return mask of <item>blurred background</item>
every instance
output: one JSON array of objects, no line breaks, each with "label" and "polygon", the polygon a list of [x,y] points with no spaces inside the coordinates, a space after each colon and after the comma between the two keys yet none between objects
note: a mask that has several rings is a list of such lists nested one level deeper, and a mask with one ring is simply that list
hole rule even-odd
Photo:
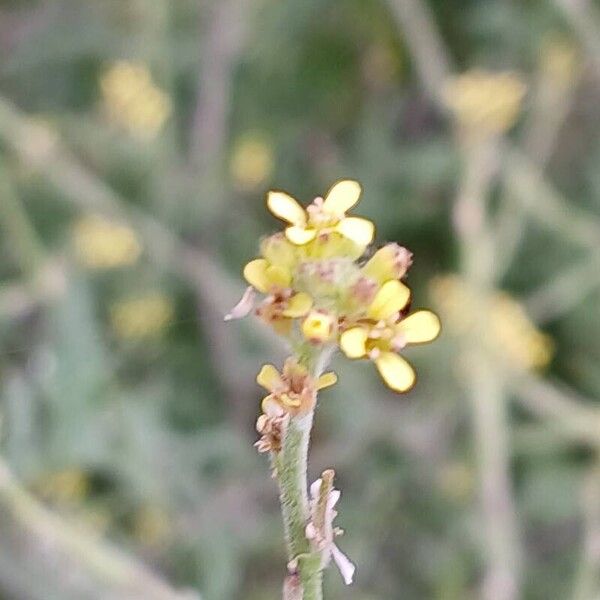
[{"label": "blurred background", "polygon": [[280,227],[264,208],[266,190],[281,187],[306,204],[341,177],[359,179],[364,191],[357,213],[376,221],[379,241],[398,241],[416,255],[408,280],[416,307],[432,307],[441,314],[445,329],[437,343],[406,351],[421,376],[415,389],[402,397],[387,391],[370,364],[334,360],[341,382],[321,397],[314,435],[311,478],[333,465],[343,492],[338,523],[347,531],[339,544],[358,566],[356,585],[346,589],[333,569],[325,575],[328,600],[598,599],[600,586],[600,6],[590,0],[470,1],[446,0],[4,0],[0,1],[0,599],[5,600],[242,600],[278,599],[284,572],[284,547],[276,491],[266,460],[252,449],[261,393],[253,378],[263,361],[280,361],[285,351],[252,319],[225,325],[222,318],[244,289],[240,268],[257,253],[258,239]]}]

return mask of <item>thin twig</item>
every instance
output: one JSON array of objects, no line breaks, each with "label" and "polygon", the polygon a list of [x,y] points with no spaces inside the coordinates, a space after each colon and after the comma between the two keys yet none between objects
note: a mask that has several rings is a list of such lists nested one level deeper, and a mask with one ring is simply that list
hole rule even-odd
[{"label": "thin twig", "polygon": [[44,508],[19,485],[5,464],[0,460],[0,527],[3,543],[20,553],[14,556],[14,566],[27,564],[34,582],[40,571],[44,571],[45,591],[32,596],[35,587],[21,582],[20,600],[43,600],[53,596],[50,585],[55,584],[62,597],[83,598],[102,600],[125,598],[132,600],[200,600],[196,593],[175,591],[144,567],[129,557],[71,526]]}]

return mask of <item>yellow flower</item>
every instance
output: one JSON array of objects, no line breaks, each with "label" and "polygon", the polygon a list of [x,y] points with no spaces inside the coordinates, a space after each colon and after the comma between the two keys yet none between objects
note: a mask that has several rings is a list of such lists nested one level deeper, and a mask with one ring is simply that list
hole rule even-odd
[{"label": "yellow flower", "polygon": [[119,61],[114,64],[103,74],[100,83],[103,99],[103,105],[109,117],[113,122],[137,136],[143,138],[152,138],[158,133],[170,115],[172,110],[171,101],[168,95],[154,84],[150,71],[146,65],[125,61]]},{"label": "yellow flower", "polygon": [[290,287],[292,282],[292,274],[291,267],[295,259],[291,254],[285,252],[289,249],[287,240],[274,240],[270,238],[263,245],[263,251],[273,262],[265,258],[258,258],[247,264],[244,269],[244,277],[253,288],[267,296],[257,310],[258,316],[271,325],[281,334],[286,335],[290,332],[293,319],[305,316],[310,310],[313,304],[311,296],[303,292],[296,292]]},{"label": "yellow flower", "polygon": [[445,100],[447,105],[453,113],[459,125],[468,133],[472,135],[489,135],[500,134],[510,129],[517,119],[526,90],[526,86],[518,75],[510,72],[493,73],[482,70],[472,70],[450,80],[444,91]]},{"label": "yellow flower", "polygon": [[247,134],[236,142],[231,161],[230,170],[231,176],[237,186],[243,190],[251,190],[255,189],[263,183],[270,177],[273,167],[274,160],[272,148],[263,137],[258,134]]},{"label": "yellow flower", "polygon": [[418,311],[406,317],[401,318],[400,313],[406,306],[410,298],[410,290],[397,280],[390,280],[382,286],[367,310],[367,319],[343,332],[340,337],[340,347],[347,357],[356,359],[367,357],[374,361],[379,373],[390,388],[398,392],[408,391],[414,384],[416,377],[414,370],[407,361],[396,353],[407,345],[433,341],[440,333],[440,323],[438,317],[430,311]]},{"label": "yellow flower", "polygon": [[141,507],[134,516],[133,527],[133,533],[137,540],[144,545],[150,547],[155,547],[164,546],[168,541],[171,536],[172,528],[170,520],[166,511],[159,506],[149,505]]},{"label": "yellow flower", "polygon": [[74,225],[72,233],[75,252],[77,258],[82,265],[90,269],[107,269],[130,265],[136,262],[141,253],[142,247],[134,231],[125,225],[114,222],[99,216],[85,216]]},{"label": "yellow flower", "polygon": [[111,308],[111,321],[113,329],[117,336],[123,339],[142,339],[155,336],[161,333],[168,323],[172,320],[174,311],[173,304],[169,298],[159,293],[153,293],[143,297],[129,299],[118,302]]},{"label": "yellow flower", "polygon": [[[480,339],[488,350],[514,367],[521,369],[537,369],[548,365],[553,356],[554,346],[552,339],[536,328],[519,302],[504,292],[495,292],[488,300],[487,310],[488,318],[488,328]],[[475,322],[473,316],[476,312],[480,303],[462,279],[452,274],[434,279],[431,285],[431,293],[443,314],[445,322],[458,334],[466,336],[481,336],[481,332]]]},{"label": "yellow flower", "polygon": [[89,491],[89,479],[87,474],[79,468],[71,468],[44,475],[35,485],[36,491],[45,498],[61,505],[77,504],[83,501]]},{"label": "yellow flower", "polygon": [[271,393],[262,400],[262,411],[268,415],[276,415],[280,410],[293,415],[302,414],[308,412],[314,408],[317,391],[333,385],[337,382],[337,376],[332,372],[325,373],[315,380],[309,373],[307,369],[293,358],[288,358],[285,362],[281,375],[273,365],[269,364],[264,365],[257,376],[257,383]]},{"label": "yellow flower", "polygon": [[293,243],[299,246],[304,246],[321,234],[338,233],[364,248],[373,241],[374,233],[374,225],[366,219],[355,217],[346,217],[346,212],[358,202],[361,192],[361,188],[358,182],[350,180],[342,180],[335,184],[326,195],[325,199],[317,198],[306,210],[293,198],[285,192],[275,191],[269,192],[267,202],[269,210],[277,217],[290,224],[285,231],[286,237]]}]

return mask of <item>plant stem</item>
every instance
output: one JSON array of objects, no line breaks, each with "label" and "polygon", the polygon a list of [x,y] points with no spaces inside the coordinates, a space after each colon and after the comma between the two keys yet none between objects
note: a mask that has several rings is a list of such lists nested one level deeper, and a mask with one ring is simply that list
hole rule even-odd
[{"label": "plant stem", "polygon": [[279,485],[281,506],[285,531],[289,561],[296,561],[303,590],[303,600],[322,600],[322,570],[320,553],[312,552],[310,543],[306,536],[306,528],[309,518],[309,502],[307,488],[307,463],[309,442],[314,413],[313,411],[305,415],[291,418],[284,437],[281,452],[273,458]]},{"label": "plant stem", "polygon": [[[291,417],[283,438],[281,451],[273,457],[273,466],[278,480],[281,506],[287,545],[288,560],[297,564],[296,568],[302,585],[302,600],[322,600],[322,565],[321,554],[312,550],[310,542],[306,536],[306,529],[310,516],[307,475],[308,453],[310,438],[314,415],[314,408],[308,414]],[[311,347],[307,346],[297,349],[298,361],[309,369],[313,377],[317,377],[322,371],[329,354],[325,352],[316,353]]]}]

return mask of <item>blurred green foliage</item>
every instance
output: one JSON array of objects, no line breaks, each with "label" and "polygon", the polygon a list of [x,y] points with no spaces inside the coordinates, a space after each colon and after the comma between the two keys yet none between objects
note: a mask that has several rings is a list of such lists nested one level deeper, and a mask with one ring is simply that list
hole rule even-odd
[{"label": "blurred green foliage", "polygon": [[[435,276],[460,269],[451,211],[463,168],[460,145],[447,116],[424,91],[416,64],[391,0],[274,0],[203,2],[188,0],[6,0],[0,4],[0,92],[30,127],[26,139],[11,128],[14,121],[0,109],[0,377],[3,456],[25,486],[67,519],[81,523],[146,561],[176,586],[198,589],[206,600],[279,598],[284,552],[275,488],[265,461],[252,448],[260,392],[253,379],[262,362],[282,354],[254,323],[222,324],[222,317],[242,289],[241,266],[255,255],[258,238],[277,227],[264,208],[264,193],[272,187],[285,189],[306,203],[340,177],[358,178],[365,189],[359,212],[377,223],[379,240],[397,241],[415,252],[415,265],[409,279],[417,305],[429,305],[428,282]],[[347,531],[340,544],[358,566],[357,584],[346,591],[335,572],[326,574],[327,599],[476,599],[484,566],[478,508],[478,447],[474,441],[454,336],[450,330],[433,346],[411,351],[421,377],[415,391],[398,398],[384,389],[367,364],[336,364],[341,384],[323,394],[317,418],[311,475],[334,465],[343,491],[339,522]],[[597,267],[600,236],[590,248],[565,234],[571,216],[580,210],[591,226],[600,224],[600,139],[598,58],[570,28],[558,1],[429,3],[436,24],[459,71],[478,66],[519,71],[530,88],[522,116],[505,143],[526,148],[533,124],[552,120],[535,94],[557,78],[542,79],[548,44],[561,35],[581,56],[561,101],[565,112],[544,170],[551,185],[569,199],[563,229],[544,225],[545,201],[534,190],[529,215],[499,183],[491,202],[499,215],[505,207],[522,230],[515,255],[499,286],[535,309],[540,286],[568,273],[541,301],[544,330],[553,337],[557,350],[546,376],[592,398],[600,398],[600,284]],[[589,566],[597,586],[599,564],[585,565],[586,529],[600,509],[600,497],[581,500],[598,460],[592,443],[561,434],[560,422],[538,419],[516,402],[510,406],[510,460],[523,547],[523,599],[571,598]],[[80,219],[97,212],[82,173],[99,189],[113,193],[142,246],[141,258],[114,268],[93,268],[78,254],[73,234]],[[104,105],[102,79],[118,60],[146,66],[153,85],[167,96],[171,112],[154,133],[131,130]],[[143,215],[150,215],[172,234],[200,252],[210,266],[198,264],[196,280],[173,263],[169,245],[145,227]],[[124,330],[114,318],[116,306],[157,293],[169,308],[146,318],[134,307]],[[10,570],[0,567],[0,598],[39,598],[33,589],[13,596]],[[19,549],[1,546],[0,564]],[[191,258],[175,253],[177,263],[188,264]]]}]

